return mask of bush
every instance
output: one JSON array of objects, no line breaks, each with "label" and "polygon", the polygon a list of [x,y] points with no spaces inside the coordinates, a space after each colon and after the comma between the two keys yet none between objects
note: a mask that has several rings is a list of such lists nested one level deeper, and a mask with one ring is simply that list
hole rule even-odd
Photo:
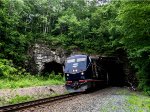
[{"label": "bush", "polygon": [[[48,74],[48,79],[55,80],[63,80],[63,78],[60,72],[57,76],[53,71],[51,74]],[[46,76],[46,78],[47,78],[47,77]]]},{"label": "bush", "polygon": [[[0,76],[2,77],[13,77],[13,75],[15,75],[18,70],[15,68],[11,60],[4,59],[0,59]],[[11,75],[12,76],[10,76],[10,75]]]}]

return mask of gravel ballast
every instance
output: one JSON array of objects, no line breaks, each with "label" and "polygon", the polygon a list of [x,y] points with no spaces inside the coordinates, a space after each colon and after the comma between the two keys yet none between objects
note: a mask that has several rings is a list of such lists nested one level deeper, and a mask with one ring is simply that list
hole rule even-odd
[{"label": "gravel ballast", "polygon": [[[132,111],[137,112],[142,109],[137,106],[133,105],[132,105],[128,102],[128,98],[133,95],[134,92],[128,90],[127,88],[111,87],[112,88],[107,88],[94,92],[74,97],[70,99],[59,102],[60,101],[52,103],[39,106],[38,107],[26,110],[25,112],[31,112],[29,111],[36,112],[134,112]],[[150,110],[146,109],[142,111],[141,112],[149,112]]]}]

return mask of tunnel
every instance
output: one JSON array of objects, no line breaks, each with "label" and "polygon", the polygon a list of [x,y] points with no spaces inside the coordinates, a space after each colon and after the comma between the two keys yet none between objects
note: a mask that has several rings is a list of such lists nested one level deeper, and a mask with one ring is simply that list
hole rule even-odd
[{"label": "tunnel", "polygon": [[123,68],[123,63],[119,61],[117,57],[100,57],[99,59],[99,63],[106,72],[108,75],[108,84],[111,86],[124,86],[125,84],[125,76]]},{"label": "tunnel", "polygon": [[63,74],[63,65],[54,61],[47,63],[44,64],[44,69],[42,70],[42,74],[47,74],[48,73],[49,74],[53,72],[57,75],[60,73]]}]

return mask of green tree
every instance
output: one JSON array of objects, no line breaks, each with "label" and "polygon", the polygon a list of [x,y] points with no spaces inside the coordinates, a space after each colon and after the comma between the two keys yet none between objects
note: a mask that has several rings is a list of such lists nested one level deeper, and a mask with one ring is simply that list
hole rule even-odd
[{"label": "green tree", "polygon": [[143,1],[125,2],[122,7],[118,16],[118,20],[120,21],[121,25],[120,25],[122,33],[123,31],[124,36],[121,40],[121,42],[126,46],[123,46],[127,49],[128,55],[131,61],[133,66],[137,69],[138,73],[139,82],[140,82],[139,86],[140,88],[145,90],[146,91],[150,91],[150,69],[149,71],[150,65],[150,14],[150,6],[148,1],[144,0]]}]

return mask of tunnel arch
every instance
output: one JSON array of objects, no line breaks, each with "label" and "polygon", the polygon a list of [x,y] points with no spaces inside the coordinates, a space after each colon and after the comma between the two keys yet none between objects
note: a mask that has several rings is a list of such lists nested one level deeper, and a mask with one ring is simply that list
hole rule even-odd
[{"label": "tunnel arch", "polygon": [[50,62],[48,62],[43,65],[44,70],[43,68],[42,73],[43,74],[49,73],[47,74],[49,74],[53,72],[57,75],[60,73],[63,74],[63,64],[58,63],[54,61]]}]

